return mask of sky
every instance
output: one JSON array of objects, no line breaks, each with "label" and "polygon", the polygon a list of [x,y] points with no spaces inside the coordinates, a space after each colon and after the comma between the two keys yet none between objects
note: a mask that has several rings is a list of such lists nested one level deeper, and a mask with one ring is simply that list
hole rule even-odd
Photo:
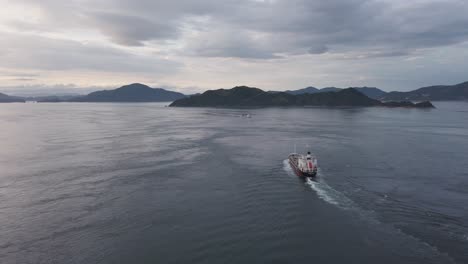
[{"label": "sky", "polygon": [[308,86],[321,87],[339,87],[366,86],[377,87],[387,91],[394,90],[406,91],[429,85],[459,83],[468,80],[468,0],[215,0],[0,0],[0,92],[17,93],[80,93],[103,88],[113,88],[130,83],[139,82],[155,87],[163,87],[187,93],[244,85],[270,90],[300,89]]}]

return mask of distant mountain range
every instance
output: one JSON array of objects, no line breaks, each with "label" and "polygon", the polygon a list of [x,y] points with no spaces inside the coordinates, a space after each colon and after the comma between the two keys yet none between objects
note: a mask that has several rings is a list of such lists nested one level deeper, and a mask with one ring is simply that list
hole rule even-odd
[{"label": "distant mountain range", "polygon": [[74,98],[82,96],[80,95],[51,95],[49,96],[38,96],[22,97],[27,101],[46,102],[65,102]]},{"label": "distant mountain range", "polygon": [[285,92],[266,92],[260,89],[246,86],[240,86],[230,89],[209,90],[199,95],[195,95],[174,101],[170,106],[177,107],[263,107],[278,106],[282,107],[295,106],[365,106],[416,107],[433,107],[432,103],[428,102],[417,104],[409,102],[392,102],[391,104],[383,103],[378,100],[370,98],[357,90],[352,88],[344,89],[334,92],[305,93],[296,95]]},{"label": "distant mountain range", "polygon": [[143,84],[137,83],[133,83],[135,84],[126,85],[114,90],[106,90],[93,92],[87,95],[73,98],[67,101],[74,102],[168,102],[183,98],[186,96],[181,93],[170,91],[160,88],[152,88]]},{"label": "distant mountain range", "polygon": [[463,100],[468,100],[468,82],[458,84],[454,85],[442,85],[425,87],[415,90],[407,92],[393,92],[387,93],[379,98],[380,100],[389,101],[399,101],[403,100],[414,101],[430,100],[435,101],[440,100],[438,101]]},{"label": "distant mountain range", "polygon": [[[307,87],[302,89],[296,90],[289,90],[285,92],[296,95],[305,93],[310,94],[329,92],[334,92],[339,91],[344,89],[342,88],[332,87],[328,87],[320,89],[313,87]],[[377,88],[373,87],[349,87],[355,89],[367,96],[374,99],[378,99],[385,95],[387,93]]]},{"label": "distant mountain range", "polygon": [[[468,82],[464,82],[456,85],[442,85],[425,87],[415,90],[407,92],[386,92],[374,87],[351,87],[371,98],[386,101],[424,101],[428,100],[435,101],[468,100]],[[306,93],[310,94],[342,90],[342,88],[330,87],[320,89],[313,87],[307,87],[299,90],[285,91],[288,93],[296,95]]]},{"label": "distant mountain range", "polygon": [[25,102],[25,100],[24,99],[19,97],[11,96],[1,93],[0,94],[0,103],[4,103],[19,102]]},{"label": "distant mountain range", "polygon": [[143,84],[135,83],[134,84],[126,85],[113,90],[105,90],[93,92],[87,95],[65,95],[55,96],[57,95],[34,97],[20,97],[10,96],[0,93],[0,103],[5,102],[23,102],[27,101],[48,102],[170,102],[187,96],[184,94],[167,90],[160,88],[152,88]]},{"label": "distant mountain range", "polygon": [[[167,90],[160,88],[152,88],[143,84],[135,83],[134,84],[126,85],[113,90],[105,90],[93,92],[87,95],[78,96],[76,95],[70,95],[31,97],[10,96],[0,92],[0,103],[7,102],[23,102],[27,101],[48,102],[169,102],[188,97],[188,96],[181,93]],[[405,92],[386,92],[374,87],[354,87],[346,88],[328,87],[320,89],[313,87],[309,87],[297,90],[290,90],[283,92],[271,91],[267,93],[271,95],[275,94],[275,100],[287,100],[285,94],[291,95],[316,94],[344,91],[351,88],[372,99],[383,101],[419,101],[456,100],[468,100],[468,82],[464,82],[456,85],[444,85],[425,87],[413,91]],[[201,94],[196,94],[189,97],[195,97]]]}]

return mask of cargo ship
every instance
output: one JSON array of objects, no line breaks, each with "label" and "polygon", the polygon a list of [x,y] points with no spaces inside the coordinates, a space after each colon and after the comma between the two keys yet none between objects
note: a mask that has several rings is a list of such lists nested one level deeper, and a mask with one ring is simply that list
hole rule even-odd
[{"label": "cargo ship", "polygon": [[307,152],[307,155],[303,155],[295,153],[290,154],[288,158],[290,164],[296,175],[300,177],[315,177],[317,174],[317,160],[316,158],[312,156],[310,152]]}]

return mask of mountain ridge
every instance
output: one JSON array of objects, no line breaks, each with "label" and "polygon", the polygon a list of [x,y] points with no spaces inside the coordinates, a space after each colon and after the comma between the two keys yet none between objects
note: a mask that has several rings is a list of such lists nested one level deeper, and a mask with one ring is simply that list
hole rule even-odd
[{"label": "mountain ridge", "polygon": [[176,100],[185,97],[185,95],[181,93],[166,90],[162,88],[152,88],[146,85],[139,83],[132,83],[113,90],[104,90],[92,92],[87,95],[78,97],[69,100],[67,101],[74,102],[168,102]]},{"label": "mountain ridge", "polygon": [[[462,82],[462,83],[451,85],[438,85],[428,86],[405,92],[397,91],[393,91],[387,92],[375,87],[349,87],[357,90],[371,98],[386,101],[440,101],[445,100],[449,101],[464,100],[468,100],[468,82]],[[310,86],[305,88],[296,90],[288,90],[287,92],[292,94],[315,93],[344,90],[343,88],[331,87],[321,88],[321,89]]]},{"label": "mountain ridge", "polygon": [[310,94],[328,92],[336,92],[344,89],[353,88],[357,90],[367,96],[374,99],[378,99],[384,95],[388,93],[384,91],[375,87],[351,87],[345,88],[329,87],[321,88],[321,89],[311,86],[305,88],[296,90],[289,90],[285,91],[285,92],[296,95],[301,94],[308,93]]},{"label": "mountain ridge", "polygon": [[394,101],[398,100],[399,101],[403,100],[414,101],[430,100],[435,101],[440,101],[445,100],[449,101],[458,100],[468,100],[468,82],[458,83],[460,84],[450,85],[437,85],[424,87],[414,90],[406,92],[401,92],[395,91],[387,93],[387,94],[379,99],[386,101],[390,100]]},{"label": "mountain ridge", "polygon": [[0,103],[8,103],[19,102],[23,102],[24,104],[25,100],[23,98],[12,96],[2,93],[0,93]]},{"label": "mountain ridge", "polygon": [[379,106],[402,107],[434,107],[429,101],[422,104],[415,104],[411,102],[401,102],[383,103],[378,100],[370,98],[353,88],[344,89],[337,92],[328,92],[308,94],[309,93],[295,95],[285,92],[266,92],[258,88],[245,86],[237,86],[230,89],[209,90],[201,94],[188,97],[177,100],[170,104],[171,107],[294,107],[317,106],[333,107],[352,106]]},{"label": "mountain ridge", "polygon": [[[75,96],[71,95],[63,96],[52,95],[48,96],[30,97],[12,96],[0,93],[0,102],[23,102],[27,101],[48,102],[169,102],[192,96],[159,88],[152,88],[146,85],[139,83],[132,83],[134,84],[125,85],[112,90],[104,90],[92,92],[86,95],[79,95]],[[406,92],[392,91],[394,92],[386,92],[374,87],[351,87],[347,88],[327,87],[321,89],[311,86],[302,89],[281,91],[268,91],[269,94],[280,94],[275,96],[277,101],[281,97],[286,100],[286,94],[295,95],[312,94],[316,94],[332,92],[337,92],[352,88],[356,90],[370,98],[382,101],[409,101],[468,100],[468,81],[453,85],[441,85],[429,86]],[[237,88],[242,87],[249,87],[247,86],[237,86]],[[221,91],[227,89],[217,89]],[[210,91],[218,91],[216,90],[207,90]]]}]

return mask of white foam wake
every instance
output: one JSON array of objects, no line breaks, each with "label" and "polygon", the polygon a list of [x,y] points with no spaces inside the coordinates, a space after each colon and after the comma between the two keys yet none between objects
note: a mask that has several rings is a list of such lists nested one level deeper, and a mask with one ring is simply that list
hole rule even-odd
[{"label": "white foam wake", "polygon": [[[314,190],[319,198],[330,204],[334,205],[343,209],[350,209],[355,208],[355,204],[348,198],[343,194],[334,189],[327,184],[325,180],[325,175],[323,175],[319,168],[316,179],[306,178],[306,184],[310,186],[312,190]],[[284,170],[291,176],[297,177],[290,166],[288,160],[283,161],[284,166]]]},{"label": "white foam wake", "polygon": [[[390,225],[385,225],[377,219],[373,212],[360,209],[353,201],[340,192],[334,189],[327,184],[325,180],[325,175],[321,173],[319,168],[317,176],[314,180],[307,178],[306,183],[308,185],[314,190],[320,199],[339,208],[346,210],[351,210],[367,222],[378,226],[381,230],[385,227],[392,232],[396,232],[414,241],[417,241],[423,248],[428,250],[436,257],[446,258],[454,263],[450,256],[439,251],[438,248],[412,235],[410,235],[395,227]],[[297,177],[289,164],[288,159],[283,162],[284,166],[284,170],[292,177]],[[464,238],[468,240],[468,233]]]}]

